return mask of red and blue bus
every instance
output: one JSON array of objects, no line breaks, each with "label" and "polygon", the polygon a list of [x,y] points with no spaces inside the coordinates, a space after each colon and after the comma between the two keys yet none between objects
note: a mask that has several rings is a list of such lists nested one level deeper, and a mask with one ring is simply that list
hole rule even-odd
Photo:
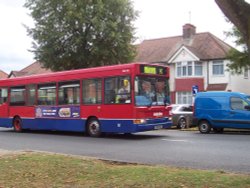
[{"label": "red and blue bus", "polygon": [[104,133],[133,133],[158,129],[168,128],[172,125],[168,106],[169,92],[169,68],[164,66],[155,65],[144,63],[125,64],[67,71],[5,79],[0,81],[0,127],[13,128],[17,133],[27,129],[32,130],[47,130],[70,131],[85,132],[91,136],[97,137]]}]

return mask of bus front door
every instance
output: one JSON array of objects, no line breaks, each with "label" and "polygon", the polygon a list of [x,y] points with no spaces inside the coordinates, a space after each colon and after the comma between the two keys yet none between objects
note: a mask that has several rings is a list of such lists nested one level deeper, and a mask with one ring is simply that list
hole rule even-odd
[{"label": "bus front door", "polygon": [[8,106],[7,102],[8,90],[7,88],[0,88],[0,116],[1,120],[3,118],[8,118]]}]

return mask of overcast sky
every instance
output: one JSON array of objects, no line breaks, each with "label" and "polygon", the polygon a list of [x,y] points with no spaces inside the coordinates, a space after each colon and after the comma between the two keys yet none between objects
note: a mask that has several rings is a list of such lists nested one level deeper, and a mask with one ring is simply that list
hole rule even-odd
[{"label": "overcast sky", "polygon": [[[234,46],[232,40],[225,37],[224,32],[230,30],[231,24],[227,23],[225,17],[214,1],[215,0],[133,0],[135,9],[140,13],[135,25],[137,29],[136,31],[137,43],[145,39],[150,39],[182,35],[182,26],[186,23],[190,23],[196,26],[196,32],[210,32],[231,45]],[[32,53],[28,51],[31,47],[32,38],[28,37],[23,24],[30,26],[32,26],[32,18],[28,15],[28,11],[23,6],[26,0],[0,0],[0,21],[1,25],[0,34],[0,69],[8,73],[12,70],[20,70],[25,67],[34,62],[33,55]]]}]

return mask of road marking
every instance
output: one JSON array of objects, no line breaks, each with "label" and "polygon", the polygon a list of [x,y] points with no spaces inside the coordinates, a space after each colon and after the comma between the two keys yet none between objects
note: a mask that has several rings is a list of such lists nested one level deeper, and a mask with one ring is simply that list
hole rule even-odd
[{"label": "road marking", "polygon": [[187,140],[172,140],[166,139],[162,139],[163,141],[176,142],[191,142]]}]

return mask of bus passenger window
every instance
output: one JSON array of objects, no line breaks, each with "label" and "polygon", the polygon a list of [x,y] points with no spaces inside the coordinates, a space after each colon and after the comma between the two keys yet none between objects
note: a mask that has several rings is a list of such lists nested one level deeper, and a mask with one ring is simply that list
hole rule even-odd
[{"label": "bus passenger window", "polygon": [[63,105],[78,104],[80,103],[80,81],[72,81],[70,82],[65,82],[59,83],[59,95],[58,93],[59,99],[59,105]]},{"label": "bus passenger window", "polygon": [[102,100],[101,92],[102,90],[102,84],[101,79],[90,79],[86,80],[83,80],[83,103],[86,104],[100,104]]},{"label": "bus passenger window", "polygon": [[36,104],[36,85],[28,85],[27,88],[27,105],[30,105],[31,106]]},{"label": "bus passenger window", "polygon": [[17,106],[21,106],[25,105],[25,91],[26,91],[24,86],[20,86],[16,87],[12,87],[10,90],[10,105]]},{"label": "bus passenger window", "polygon": [[107,78],[105,80],[105,104],[110,104],[117,103],[115,104],[127,103],[131,103],[131,94],[130,77],[126,76],[119,76],[121,77],[117,77]]},{"label": "bus passenger window", "polygon": [[7,102],[8,94],[8,89],[7,88],[4,88],[0,89],[0,104],[6,103]]},{"label": "bus passenger window", "polygon": [[56,85],[55,83],[51,83],[49,84],[44,84],[38,85],[38,105],[56,105]]}]

